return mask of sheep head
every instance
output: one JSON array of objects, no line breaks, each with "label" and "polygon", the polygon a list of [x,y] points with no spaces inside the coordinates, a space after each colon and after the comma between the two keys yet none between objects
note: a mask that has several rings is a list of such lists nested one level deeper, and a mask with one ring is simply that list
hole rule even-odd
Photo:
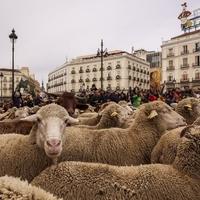
[{"label": "sheep head", "polygon": [[195,177],[199,179],[200,177],[200,126],[199,126],[191,125],[193,126],[189,126],[182,130],[181,135],[180,133],[181,141],[179,145],[178,144],[177,152],[175,160],[173,164],[173,166],[179,170],[180,170],[189,175]]},{"label": "sheep head", "polygon": [[200,115],[200,100],[196,98],[191,97],[193,98],[188,98],[184,99],[178,103],[177,108],[176,106],[176,111],[180,114],[186,119],[188,124],[192,124]]},{"label": "sheep head", "polygon": [[68,112],[61,106],[54,104],[50,104],[45,106],[44,106],[35,114],[26,118],[22,119],[24,121],[30,121],[35,123],[31,131],[31,135],[35,140],[36,143],[39,147],[43,148],[47,156],[53,159],[57,159],[60,155],[62,152],[62,144],[64,143],[65,139],[65,126],[70,125],[78,123],[78,120],[73,118],[69,116]]},{"label": "sheep head", "polygon": [[170,106],[165,103],[161,101],[155,101],[143,105],[138,113],[140,116],[141,114],[139,113],[144,112],[145,114],[147,119],[150,123],[154,123],[158,128],[160,132],[164,132],[163,131],[172,129],[177,128],[177,127],[186,125],[185,120],[183,117],[173,110]]}]

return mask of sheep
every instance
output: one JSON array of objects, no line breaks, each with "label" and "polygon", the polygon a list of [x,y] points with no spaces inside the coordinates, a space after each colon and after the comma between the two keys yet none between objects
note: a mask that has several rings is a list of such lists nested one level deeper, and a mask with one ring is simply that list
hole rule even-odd
[{"label": "sheep", "polygon": [[157,163],[168,164],[172,164],[175,158],[177,150],[177,147],[181,140],[180,136],[181,132],[185,127],[181,127],[174,129],[167,132],[163,135],[161,137],[156,145],[153,149],[152,153],[151,154],[151,163]]},{"label": "sheep", "polygon": [[35,114],[23,119],[23,121],[27,120],[28,121],[34,122],[34,124],[29,135],[13,134],[8,134],[0,135],[0,176],[8,175],[11,176],[20,177],[29,181],[31,180],[44,169],[48,166],[55,162],[62,152],[63,146],[65,139],[65,128],[67,124],[77,123],[77,120],[73,119],[64,108],[58,105],[54,104],[50,104],[43,107]]},{"label": "sheep", "polygon": [[18,109],[17,109],[14,114],[16,119],[17,117],[18,119],[28,117],[26,116],[30,116],[29,115],[30,110],[29,107],[22,107]]},{"label": "sheep", "polygon": [[155,102],[148,103],[141,106],[136,115],[135,121],[129,128],[125,129],[116,128],[108,129],[95,130],[85,129],[74,127],[67,127],[65,135],[66,139],[61,157],[60,156],[59,161],[74,161],[97,162],[105,163],[115,165],[137,165],[141,164],[150,163],[150,158],[151,152],[162,134],[163,131],[185,125],[184,118],[171,109],[166,103],[160,102],[155,101]]},{"label": "sheep", "polygon": [[187,128],[183,130],[181,136],[183,139],[179,145],[177,154],[175,160],[172,165],[155,164],[135,166],[113,166],[105,164],[73,162],[63,162],[56,166],[45,169],[41,174],[34,178],[34,180],[30,183],[41,188],[65,200],[70,199],[70,200],[83,199],[92,200],[99,199],[142,200],[198,200],[200,199],[200,126],[198,127]]},{"label": "sheep", "polygon": [[22,134],[26,135],[29,134],[32,128],[33,124],[33,122],[23,121],[18,119],[14,119],[12,120],[0,121],[0,134],[6,134],[11,133]]},{"label": "sheep", "polygon": [[177,105],[175,109],[176,111],[186,119],[187,124],[192,124],[200,115],[200,100],[196,98],[190,97],[192,98],[187,98],[180,101]]},{"label": "sheep", "polygon": [[[180,127],[169,131],[163,135],[162,135],[160,139],[154,148],[151,155],[151,163],[155,163],[170,164],[174,161],[176,155],[177,149],[178,144],[181,142],[181,136],[180,138],[181,132],[185,127]],[[198,117],[193,124],[194,125],[200,125],[200,117]]]},{"label": "sheep", "polygon": [[110,104],[103,110],[98,114],[101,116],[99,123],[95,126],[80,125],[76,126],[76,127],[92,129],[102,129],[114,127],[121,127],[125,124],[127,117],[128,119],[128,115],[130,112],[131,111],[126,109],[128,108],[125,108],[115,103],[111,103],[113,104]]},{"label": "sheep", "polygon": [[28,181],[22,181],[18,178],[17,178],[5,176],[4,177],[0,177],[0,199],[3,200],[31,200],[35,199],[42,200],[62,200],[57,198],[51,194],[41,189],[31,185],[26,182]]}]

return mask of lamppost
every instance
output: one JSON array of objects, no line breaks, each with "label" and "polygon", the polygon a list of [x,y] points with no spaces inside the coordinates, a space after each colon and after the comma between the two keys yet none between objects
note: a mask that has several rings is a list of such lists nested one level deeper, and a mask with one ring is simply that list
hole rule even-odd
[{"label": "lamppost", "polygon": [[14,44],[17,38],[18,38],[16,34],[15,35],[15,30],[13,29],[11,34],[9,36],[10,40],[11,38],[12,46],[12,100],[14,103]]},{"label": "lamppost", "polygon": [[108,56],[107,49],[103,50],[103,39],[101,39],[101,51],[99,48],[97,52],[97,57],[101,57],[101,69],[100,67],[101,75],[101,79],[100,77],[101,83],[101,88],[103,91],[103,57],[104,57]]},{"label": "lamppost", "polygon": [[2,72],[0,73],[1,83],[1,105],[3,102],[2,89],[2,82],[3,76],[4,76]]}]

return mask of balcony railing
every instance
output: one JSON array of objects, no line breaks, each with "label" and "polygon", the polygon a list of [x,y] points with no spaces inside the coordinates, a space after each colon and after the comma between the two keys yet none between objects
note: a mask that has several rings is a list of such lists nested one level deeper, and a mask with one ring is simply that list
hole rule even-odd
[{"label": "balcony railing", "polygon": [[108,75],[107,80],[112,80],[112,78],[113,77],[109,76]]},{"label": "balcony railing", "polygon": [[182,51],[181,54],[182,55],[190,54],[189,53],[188,49],[187,51]]},{"label": "balcony railing", "polygon": [[194,54],[196,52],[200,52],[200,47],[198,48],[193,49]]},{"label": "balcony railing", "polygon": [[181,79],[180,82],[183,83],[188,83],[189,82],[189,78],[185,79],[187,78],[183,79]]},{"label": "balcony railing", "polygon": [[200,77],[194,77],[196,78],[192,78],[192,82],[196,83],[194,82],[200,82]]},{"label": "balcony railing", "polygon": [[88,78],[86,78],[85,82],[90,82],[90,79]]},{"label": "balcony railing", "polygon": [[200,62],[199,64],[197,63],[193,63],[192,66],[195,67],[200,67]]},{"label": "balcony railing", "polygon": [[107,70],[112,70],[112,68],[113,67],[109,66],[108,65]]},{"label": "balcony railing", "polygon": [[116,77],[117,80],[121,79],[121,77],[122,76],[118,75]]},{"label": "balcony railing", "polygon": [[189,68],[189,64],[184,64],[179,67],[182,69]]},{"label": "balcony railing", "polygon": [[97,72],[97,69],[96,68],[92,68],[94,69],[91,71],[96,72]]},{"label": "balcony railing", "polygon": [[168,68],[167,66],[167,71],[175,70],[175,67],[173,66],[169,66]]},{"label": "balcony railing", "polygon": [[121,65],[117,64],[119,65],[116,65],[116,69],[121,69]]},{"label": "balcony railing", "polygon": [[174,53],[169,53],[168,52],[167,57],[173,57],[174,55]]},{"label": "balcony railing", "polygon": [[73,70],[72,69],[71,74],[76,74],[76,72],[77,71]]},{"label": "balcony railing", "polygon": [[94,77],[92,80],[94,82],[98,81],[96,80],[98,79]]}]

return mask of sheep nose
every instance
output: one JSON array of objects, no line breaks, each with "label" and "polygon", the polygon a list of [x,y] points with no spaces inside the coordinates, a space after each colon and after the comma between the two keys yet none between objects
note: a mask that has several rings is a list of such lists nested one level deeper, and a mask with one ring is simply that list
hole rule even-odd
[{"label": "sheep nose", "polygon": [[57,139],[50,139],[46,141],[47,145],[50,147],[57,147],[61,144],[61,140]]}]

